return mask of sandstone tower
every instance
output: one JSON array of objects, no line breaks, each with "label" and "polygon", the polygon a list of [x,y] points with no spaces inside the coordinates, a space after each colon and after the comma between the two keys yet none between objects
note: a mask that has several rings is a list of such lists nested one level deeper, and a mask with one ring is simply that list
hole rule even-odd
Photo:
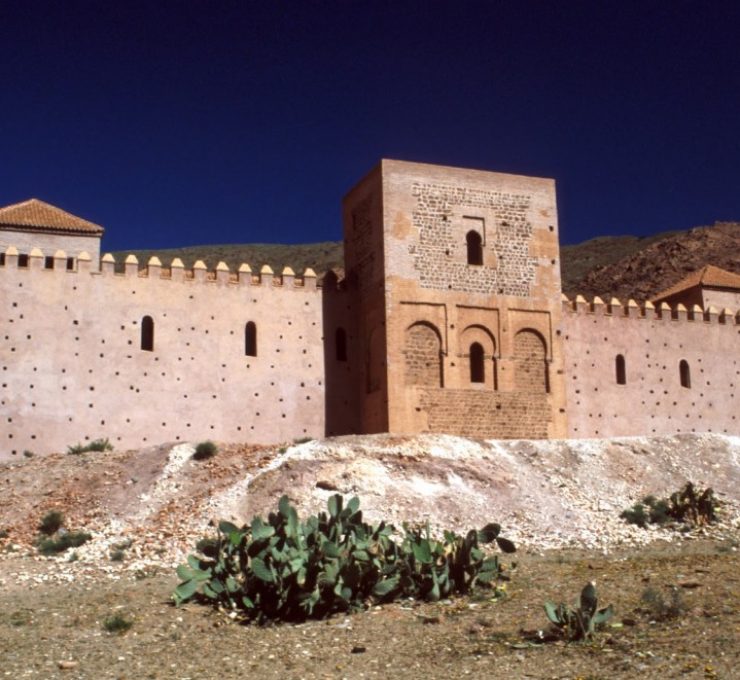
[{"label": "sandstone tower", "polygon": [[395,161],[384,160],[345,197],[343,213],[347,286],[355,321],[354,334],[359,350],[354,354],[355,398],[362,432],[445,432],[477,437],[557,437],[566,435],[565,397],[561,332],[561,291],[555,186],[553,180]]}]

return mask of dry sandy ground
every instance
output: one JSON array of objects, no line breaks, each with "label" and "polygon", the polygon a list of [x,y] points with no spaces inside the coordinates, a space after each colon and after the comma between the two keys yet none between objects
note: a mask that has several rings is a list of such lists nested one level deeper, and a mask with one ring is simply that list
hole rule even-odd
[{"label": "dry sandy ground", "polygon": [[[461,677],[518,678],[724,678],[736,678],[740,660],[740,562],[736,542],[699,540],[649,546],[609,555],[558,550],[542,556],[521,556],[504,600],[491,601],[486,593],[438,604],[401,602],[353,615],[295,625],[280,625],[267,628],[240,626],[217,612],[193,604],[177,609],[166,601],[177,580],[169,569],[145,576],[79,575],[70,583],[7,583],[0,591],[0,677],[17,678],[134,679],[269,678],[440,678]],[[542,604],[547,599],[571,601],[588,580],[595,580],[604,605],[611,602],[617,609],[616,626],[599,633],[593,644],[526,646],[520,630],[535,630],[546,625]],[[664,619],[657,608],[641,600],[648,588],[667,599],[677,590],[680,604],[677,617]],[[16,559],[2,564],[4,569],[43,576],[45,564]],[[105,618],[120,613],[134,624],[124,635],[104,631]]]},{"label": "dry sandy ground", "polygon": [[[189,445],[154,447],[140,451],[48,456],[0,465],[0,564],[0,676],[93,678],[328,677],[439,677],[470,674],[498,677],[733,677],[737,667],[740,631],[738,573],[740,439],[713,435],[550,442],[480,442],[445,436],[407,438],[379,435],[310,442],[284,449],[224,444],[214,459],[197,462]],[[335,491],[358,496],[369,520],[428,521],[434,526],[466,529],[497,520],[521,548],[507,597],[495,602],[484,596],[441,604],[399,603],[357,615],[296,626],[246,628],[228,623],[222,615],[194,605],[175,610],[167,601],[176,581],[172,568],[215,519],[244,520],[274,508],[278,497],[286,492],[304,513],[318,511]],[[618,512],[648,493],[666,495],[689,480],[714,487],[724,502],[721,527],[687,535],[661,530],[645,531],[623,524]],[[541,605],[546,598],[572,601],[586,581],[596,580],[602,599],[617,605],[619,627],[604,632],[593,645],[522,647],[521,630],[545,626]],[[76,551],[77,560],[38,557],[33,545],[40,517],[53,508],[65,513],[67,528],[91,531],[93,540]],[[649,587],[669,598],[675,590],[681,597],[680,615],[666,620],[640,599]],[[134,622],[127,634],[113,635],[102,630],[102,620],[118,611]],[[110,561],[111,550],[126,544],[123,562]]]}]

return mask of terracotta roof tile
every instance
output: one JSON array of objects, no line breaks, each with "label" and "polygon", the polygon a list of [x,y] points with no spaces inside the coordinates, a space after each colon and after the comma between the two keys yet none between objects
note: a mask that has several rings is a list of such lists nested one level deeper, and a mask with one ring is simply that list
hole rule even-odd
[{"label": "terracotta roof tile", "polygon": [[712,265],[707,265],[701,269],[693,272],[677,283],[673,286],[661,292],[651,299],[653,302],[660,301],[691,288],[698,286],[728,288],[740,290],[740,275],[731,272]]},{"label": "terracotta roof tile", "polygon": [[61,209],[39,200],[34,198],[19,203],[0,208],[0,227],[8,227],[16,229],[28,229],[57,232],[70,232],[102,235],[104,230],[101,226],[75,216]]}]

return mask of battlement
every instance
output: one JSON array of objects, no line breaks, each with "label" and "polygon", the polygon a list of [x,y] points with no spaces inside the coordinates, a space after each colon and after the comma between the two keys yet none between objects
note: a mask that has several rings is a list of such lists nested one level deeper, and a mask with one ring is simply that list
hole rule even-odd
[{"label": "battlement", "polygon": [[118,271],[116,259],[109,253],[104,255],[96,266],[88,252],[80,252],[75,259],[74,266],[70,269],[66,252],[58,249],[52,254],[42,252],[39,248],[33,248],[27,256],[20,256],[17,247],[9,246],[0,259],[0,271],[14,269],[31,272],[41,271],[61,275],[88,274],[125,279],[143,278],[174,281],[190,281],[225,285],[256,286],[283,288],[301,288],[314,291],[321,284],[314,270],[308,267],[301,276],[297,276],[292,268],[287,266],[277,275],[269,265],[263,265],[257,272],[244,262],[233,272],[224,262],[219,262],[214,270],[209,271],[202,259],[195,262],[192,269],[185,269],[181,258],[174,258],[168,267],[164,267],[157,256],[151,257],[144,268],[139,268],[139,261],[133,253],[125,257],[122,271]]},{"label": "battlement", "polygon": [[590,302],[580,294],[573,299],[569,299],[566,295],[562,295],[562,307],[564,313],[574,315],[608,316],[614,318],[656,320],[669,322],[674,321],[701,322],[709,324],[740,325],[740,310],[734,312],[727,308],[719,310],[711,305],[705,309],[698,305],[694,305],[689,308],[680,303],[673,305],[663,302],[656,306],[651,301],[646,301],[641,304],[633,299],[622,301],[615,297],[606,302],[596,295]]}]

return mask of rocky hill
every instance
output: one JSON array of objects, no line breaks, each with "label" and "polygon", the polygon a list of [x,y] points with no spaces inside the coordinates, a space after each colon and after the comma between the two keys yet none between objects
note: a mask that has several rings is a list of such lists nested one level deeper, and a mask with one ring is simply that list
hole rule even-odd
[{"label": "rocky hill", "polygon": [[676,283],[688,274],[708,263],[740,274],[740,222],[719,222],[710,227],[697,227],[686,231],[670,232],[644,239],[632,237],[602,238],[563,248],[563,291],[570,296],[580,293],[586,296],[616,297],[646,300]]},{"label": "rocky hill", "polygon": [[[576,245],[563,246],[561,262],[564,294],[575,295],[646,299],[677,282],[691,272],[709,263],[740,274],[740,222],[719,222],[712,226],[703,226],[683,231],[663,232],[650,237],[619,236],[599,237]],[[267,263],[277,272],[289,265],[298,273],[311,266],[320,277],[329,269],[341,269],[343,265],[342,243],[338,241],[307,244],[282,245],[278,244],[207,245],[173,249],[132,251],[143,267],[151,256],[157,255],[166,266],[175,256],[181,258],[186,267],[190,267],[201,258],[211,270],[220,261],[224,261],[234,271],[245,261],[255,269]],[[114,253],[120,266],[129,251]]]}]

